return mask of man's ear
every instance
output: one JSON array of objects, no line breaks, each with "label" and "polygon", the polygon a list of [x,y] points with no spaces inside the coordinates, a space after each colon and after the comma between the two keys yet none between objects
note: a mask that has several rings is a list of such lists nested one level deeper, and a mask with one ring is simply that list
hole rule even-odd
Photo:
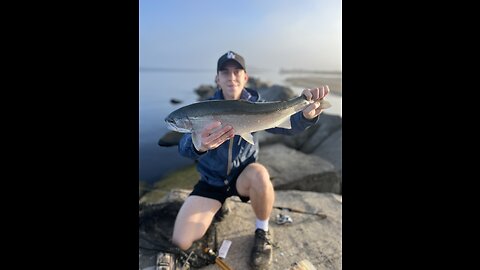
[{"label": "man's ear", "polygon": [[245,83],[246,81],[247,83],[249,78],[247,73],[245,71]]},{"label": "man's ear", "polygon": [[218,88],[220,88],[219,84],[219,80],[218,73],[215,77],[215,81],[217,89]]}]

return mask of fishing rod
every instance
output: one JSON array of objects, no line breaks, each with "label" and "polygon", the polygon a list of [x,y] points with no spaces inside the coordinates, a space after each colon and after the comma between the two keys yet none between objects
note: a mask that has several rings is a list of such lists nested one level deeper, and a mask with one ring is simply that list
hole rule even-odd
[{"label": "fishing rod", "polygon": [[[319,212],[310,212],[294,208],[290,207],[278,206],[273,205],[275,206],[271,207],[277,209],[282,210],[286,210],[292,212],[303,214],[313,215],[318,216],[322,219],[328,218],[327,217],[327,215],[323,213]],[[241,203],[252,204],[249,202],[242,202],[244,201],[234,200],[232,199],[233,202]]]},{"label": "fishing rod", "polygon": [[282,210],[286,210],[292,212],[298,213],[311,215],[315,215],[321,217],[321,219],[323,219],[327,218],[327,215],[319,212],[309,212],[293,208],[289,207],[278,206],[274,206],[272,207],[278,209]]}]

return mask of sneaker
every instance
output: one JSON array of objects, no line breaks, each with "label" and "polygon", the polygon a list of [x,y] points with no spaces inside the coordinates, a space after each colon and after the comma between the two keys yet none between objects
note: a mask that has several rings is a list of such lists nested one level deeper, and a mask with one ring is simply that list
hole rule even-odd
[{"label": "sneaker", "polygon": [[255,234],[255,240],[254,245],[252,249],[250,261],[251,266],[256,270],[266,270],[270,269],[270,266],[272,262],[273,254],[273,236],[270,229],[267,233],[261,229],[256,229]]}]

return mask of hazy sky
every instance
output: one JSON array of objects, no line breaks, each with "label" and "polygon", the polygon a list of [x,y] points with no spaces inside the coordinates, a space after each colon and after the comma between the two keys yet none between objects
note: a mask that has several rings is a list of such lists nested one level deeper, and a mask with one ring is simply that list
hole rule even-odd
[{"label": "hazy sky", "polygon": [[219,57],[227,51],[232,50],[242,55],[246,61],[247,68],[271,69],[276,70],[280,68],[299,68],[321,70],[341,70],[342,42],[342,0],[236,0],[140,0],[140,28],[140,67],[216,69],[216,63]]}]

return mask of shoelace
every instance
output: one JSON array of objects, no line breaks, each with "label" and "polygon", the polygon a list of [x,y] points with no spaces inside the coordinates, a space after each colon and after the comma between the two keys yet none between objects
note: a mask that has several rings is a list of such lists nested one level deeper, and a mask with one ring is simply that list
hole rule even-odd
[{"label": "shoelace", "polygon": [[262,230],[258,234],[261,239],[265,241],[265,243],[270,245],[274,248],[278,248],[279,247],[278,244],[267,237],[267,233]]},{"label": "shoelace", "polygon": [[267,238],[267,233],[262,230],[260,230],[259,233],[257,233],[258,236],[268,244],[271,245],[273,245],[272,240],[271,242],[271,238],[270,240],[268,236]]}]

